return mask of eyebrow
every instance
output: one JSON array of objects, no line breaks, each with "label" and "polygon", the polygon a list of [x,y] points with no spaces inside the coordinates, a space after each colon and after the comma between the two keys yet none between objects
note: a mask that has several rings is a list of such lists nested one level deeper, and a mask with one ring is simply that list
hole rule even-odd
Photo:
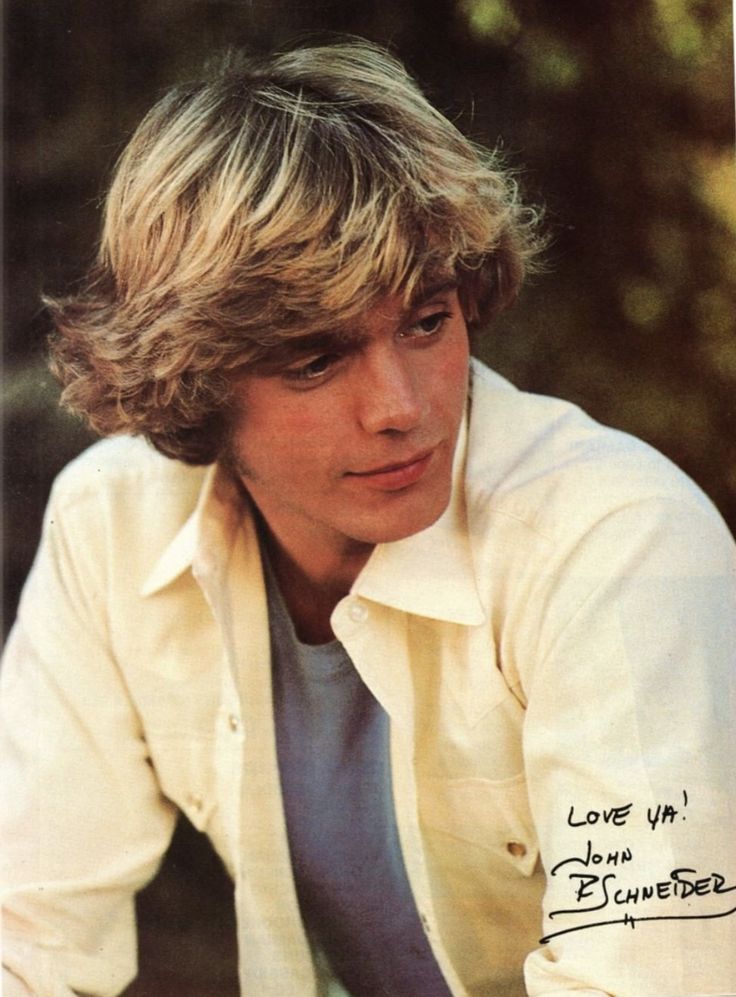
[{"label": "eyebrow", "polygon": [[325,353],[339,352],[343,354],[357,352],[369,337],[356,331],[344,331],[336,329],[307,335],[275,345],[269,351],[268,355],[253,365],[254,372],[266,376],[276,374],[291,364],[310,356]]},{"label": "eyebrow", "polygon": [[[345,356],[359,351],[370,338],[365,332],[361,332],[359,325],[350,324],[344,328],[338,327],[288,340],[270,348],[268,355],[254,364],[252,369],[256,373],[267,376],[276,374],[293,363],[297,363],[302,359],[316,354],[338,352]],[[436,296],[457,290],[459,282],[455,279],[449,277],[425,284],[420,284],[411,295],[403,316],[409,315],[411,311],[423,306]]]}]

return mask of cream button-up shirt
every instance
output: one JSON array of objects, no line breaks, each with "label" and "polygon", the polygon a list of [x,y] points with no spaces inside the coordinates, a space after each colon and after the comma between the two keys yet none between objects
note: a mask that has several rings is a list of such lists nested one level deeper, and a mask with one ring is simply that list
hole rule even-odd
[{"label": "cream button-up shirt", "polygon": [[[602,428],[568,403],[521,393],[475,362],[472,401],[456,452],[452,501],[440,520],[417,536],[378,547],[333,618],[333,629],[390,719],[393,792],[403,855],[420,918],[451,990],[459,997],[571,994],[632,997],[736,994],[736,745],[735,740],[736,562],[732,540],[707,499],[665,459],[626,435]],[[258,545],[252,518],[234,485],[219,468],[196,469],[162,458],[141,442],[121,438],[95,445],[61,474],[52,493],[39,554],[25,590],[2,670],[2,771],[6,965],[38,995],[117,994],[135,974],[134,893],[154,875],[180,809],[211,839],[235,881],[242,993],[256,997],[305,997],[333,992],[300,922],[280,797],[271,699],[268,621]]]}]

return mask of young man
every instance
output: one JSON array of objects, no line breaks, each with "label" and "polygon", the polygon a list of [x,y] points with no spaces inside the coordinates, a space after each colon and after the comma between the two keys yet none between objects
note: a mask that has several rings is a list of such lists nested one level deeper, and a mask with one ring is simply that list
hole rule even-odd
[{"label": "young man", "polygon": [[134,893],[155,873],[180,810],[209,837],[235,880],[242,992],[260,997],[338,993],[408,997],[574,994],[646,996],[736,992],[736,875],[733,717],[736,579],[734,547],[716,512],[694,485],[646,445],[598,425],[566,402],[524,394],[469,357],[469,339],[514,298],[535,245],[534,222],[497,166],[429,105],[399,64],[366,44],[298,50],[231,68],[215,79],[173,90],[145,118],[119,164],[109,195],[98,265],[80,294],[51,304],[57,329],[52,352],[67,404],[110,440],[92,447],[59,476],[3,669],[7,994],[118,994],[135,974]]}]

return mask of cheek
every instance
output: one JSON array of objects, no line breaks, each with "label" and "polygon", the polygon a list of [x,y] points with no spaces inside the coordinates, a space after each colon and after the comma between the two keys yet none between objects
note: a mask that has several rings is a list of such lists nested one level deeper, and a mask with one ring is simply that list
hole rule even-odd
[{"label": "cheek", "polygon": [[341,423],[324,410],[312,405],[293,407],[285,404],[274,406],[270,415],[250,422],[245,417],[235,443],[240,463],[270,477],[278,470],[285,476],[297,477],[305,466],[315,471],[328,460],[335,447],[335,426]]},{"label": "cheek", "polygon": [[434,383],[437,394],[446,398],[449,406],[455,409],[464,407],[468,387],[469,371],[469,350],[467,336],[463,335],[438,360],[434,368]]},{"label": "cheek", "polygon": [[466,339],[464,339],[448,360],[447,365],[447,375],[453,379],[453,383],[458,384],[463,384],[467,381],[469,373],[469,361],[470,357],[468,344]]}]

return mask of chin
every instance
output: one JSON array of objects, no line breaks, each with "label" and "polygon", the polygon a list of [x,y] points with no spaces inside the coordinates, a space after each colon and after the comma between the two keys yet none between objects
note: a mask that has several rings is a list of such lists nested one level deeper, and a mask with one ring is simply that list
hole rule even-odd
[{"label": "chin", "polygon": [[443,514],[449,503],[449,488],[447,493],[431,502],[425,499],[417,508],[388,512],[382,516],[373,529],[366,523],[366,535],[360,538],[363,542],[373,544],[397,542],[408,538],[419,533],[433,525]]}]

